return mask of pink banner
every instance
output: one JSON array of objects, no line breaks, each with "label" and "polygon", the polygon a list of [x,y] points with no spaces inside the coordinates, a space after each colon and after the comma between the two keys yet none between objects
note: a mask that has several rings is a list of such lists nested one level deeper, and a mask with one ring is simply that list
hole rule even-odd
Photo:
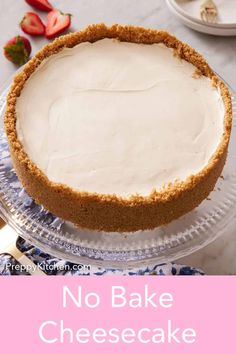
[{"label": "pink banner", "polygon": [[0,310],[1,316],[0,327],[0,335],[1,351],[9,353],[41,354],[80,353],[92,354],[97,353],[107,354],[126,353],[140,353],[187,354],[212,353],[216,354],[224,352],[228,354],[236,353],[235,334],[235,324],[236,307],[235,303],[236,287],[235,277],[154,277],[147,277],[26,277],[0,278],[1,294]]}]

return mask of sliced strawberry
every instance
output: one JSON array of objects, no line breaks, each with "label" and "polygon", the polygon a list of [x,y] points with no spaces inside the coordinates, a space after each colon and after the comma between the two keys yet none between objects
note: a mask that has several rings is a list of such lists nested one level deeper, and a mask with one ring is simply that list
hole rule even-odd
[{"label": "sliced strawberry", "polygon": [[26,63],[28,61],[31,51],[31,45],[28,39],[22,36],[16,36],[7,42],[4,47],[4,54],[7,59],[12,62],[18,65],[22,65]]},{"label": "sliced strawberry", "polygon": [[54,10],[48,13],[48,16],[46,28],[46,37],[49,39],[53,38],[61,33],[65,31],[70,27],[71,23],[71,15],[69,14],[64,14],[60,11],[56,9],[54,9]]},{"label": "sliced strawberry", "polygon": [[28,4],[37,9],[43,11],[48,12],[53,10],[53,6],[48,2],[50,1],[44,0],[25,0]]},{"label": "sliced strawberry", "polygon": [[31,12],[27,12],[29,13],[26,13],[20,24],[20,26],[24,32],[33,36],[45,35],[45,27],[39,16],[35,13]]}]

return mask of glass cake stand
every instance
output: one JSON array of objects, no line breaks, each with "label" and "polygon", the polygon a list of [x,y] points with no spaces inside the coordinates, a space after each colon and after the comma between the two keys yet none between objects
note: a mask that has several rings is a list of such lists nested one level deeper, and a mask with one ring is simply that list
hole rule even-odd
[{"label": "glass cake stand", "polygon": [[136,267],[142,267],[155,263],[169,262],[189,254],[205,246],[224,233],[226,227],[236,216],[236,96],[232,94],[234,118],[232,134],[227,161],[221,177],[218,181],[214,190],[207,199],[191,212],[167,225],[151,230],[128,233],[112,233],[92,231],[80,229],[72,224],[64,221],[44,209],[41,205],[37,205],[27,194],[21,186],[12,165],[5,134],[2,125],[7,93],[9,88],[7,84],[0,97],[0,213],[2,218],[23,238],[42,250],[56,257],[76,263],[98,266],[125,269]]}]

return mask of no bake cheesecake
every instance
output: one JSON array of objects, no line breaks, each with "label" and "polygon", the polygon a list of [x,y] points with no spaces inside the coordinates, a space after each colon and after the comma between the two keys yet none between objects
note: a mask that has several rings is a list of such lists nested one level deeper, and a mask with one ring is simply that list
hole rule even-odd
[{"label": "no bake cheesecake", "polygon": [[9,93],[5,121],[5,126],[14,165],[21,182],[31,196],[53,213],[84,228],[108,231],[133,231],[153,228],[168,223],[191,210],[201,203],[213,189],[225,163],[230,135],[232,117],[231,98],[227,87],[214,73],[203,58],[193,49],[166,32],[135,27],[115,25],[109,28],[102,24],[90,26],[84,30],[61,37],[43,48],[24,68],[16,77]]}]

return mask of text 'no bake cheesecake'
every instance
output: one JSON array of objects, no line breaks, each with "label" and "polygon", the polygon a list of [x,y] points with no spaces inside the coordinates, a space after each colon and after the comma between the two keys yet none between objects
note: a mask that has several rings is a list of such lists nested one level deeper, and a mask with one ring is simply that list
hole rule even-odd
[{"label": "text 'no bake cheesecake'", "polygon": [[109,28],[104,25],[93,25],[82,31],[61,37],[45,47],[33,58],[15,78],[8,97],[5,125],[14,166],[21,182],[31,196],[39,203],[58,216],[85,228],[109,231],[133,231],[153,228],[168,223],[196,207],[212,191],[225,163],[230,135],[232,115],[231,98],[227,87],[217,77],[202,57],[193,49],[166,32],[135,27],[115,25]]}]

